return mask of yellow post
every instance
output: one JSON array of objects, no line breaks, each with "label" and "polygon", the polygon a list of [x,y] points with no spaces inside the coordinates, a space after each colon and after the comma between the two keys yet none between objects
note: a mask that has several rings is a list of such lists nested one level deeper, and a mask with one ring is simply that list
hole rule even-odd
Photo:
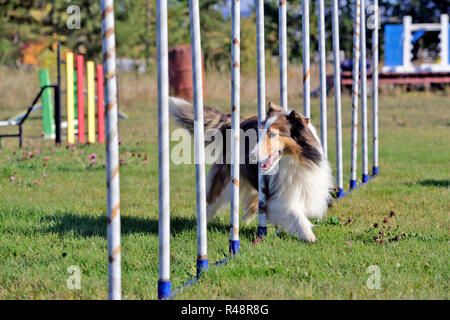
[{"label": "yellow post", "polygon": [[94,61],[87,61],[87,92],[88,122],[88,143],[95,143],[96,139],[95,137],[96,133],[95,122],[95,94],[94,89],[95,91],[94,72]]},{"label": "yellow post", "polygon": [[71,52],[67,52],[66,57],[66,85],[67,107],[67,139],[68,143],[73,144],[75,143],[74,116],[74,73],[73,75],[74,70],[73,53]]}]

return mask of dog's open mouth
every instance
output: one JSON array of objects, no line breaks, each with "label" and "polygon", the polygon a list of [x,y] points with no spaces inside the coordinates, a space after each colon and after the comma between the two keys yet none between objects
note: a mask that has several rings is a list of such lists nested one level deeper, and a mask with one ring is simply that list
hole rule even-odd
[{"label": "dog's open mouth", "polygon": [[278,151],[271,153],[265,160],[261,161],[260,165],[263,170],[266,171],[267,171],[274,166],[273,165],[277,163],[277,162],[281,157],[282,152],[283,151],[279,150]]}]

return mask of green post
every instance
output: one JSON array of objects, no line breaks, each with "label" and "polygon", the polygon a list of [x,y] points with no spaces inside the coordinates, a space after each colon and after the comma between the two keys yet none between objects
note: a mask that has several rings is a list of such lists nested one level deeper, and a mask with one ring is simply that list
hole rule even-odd
[{"label": "green post", "polygon": [[[51,94],[52,90],[51,88],[47,88],[43,90],[42,99],[42,115],[44,131],[44,139],[55,139],[55,127],[53,113],[53,107],[52,98]],[[39,70],[39,77],[41,88],[45,86],[51,85],[50,78],[48,70]]]}]

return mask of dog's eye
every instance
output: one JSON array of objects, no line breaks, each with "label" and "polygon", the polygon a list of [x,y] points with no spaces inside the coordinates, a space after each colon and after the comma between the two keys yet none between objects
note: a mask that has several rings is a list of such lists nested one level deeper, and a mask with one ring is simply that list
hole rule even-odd
[{"label": "dog's eye", "polygon": [[277,132],[271,131],[268,132],[270,138],[272,138],[278,135]]}]

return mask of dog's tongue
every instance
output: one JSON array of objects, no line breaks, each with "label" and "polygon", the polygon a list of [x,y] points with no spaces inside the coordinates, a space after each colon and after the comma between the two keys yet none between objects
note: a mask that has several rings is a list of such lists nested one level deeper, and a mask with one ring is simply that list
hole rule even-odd
[{"label": "dog's tongue", "polygon": [[275,157],[275,153],[272,153],[265,162],[266,163],[261,163],[261,168],[265,169],[270,167],[271,164],[274,157]]}]

